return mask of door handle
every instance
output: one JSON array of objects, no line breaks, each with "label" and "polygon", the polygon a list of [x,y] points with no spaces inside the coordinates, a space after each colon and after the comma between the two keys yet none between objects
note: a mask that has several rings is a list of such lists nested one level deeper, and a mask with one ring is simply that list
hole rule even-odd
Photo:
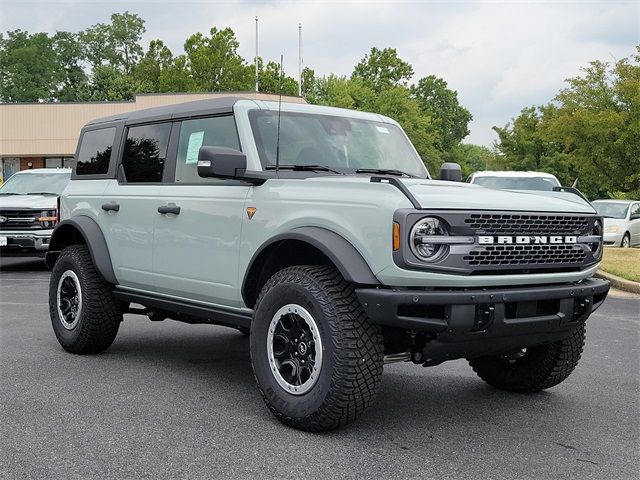
[{"label": "door handle", "polygon": [[171,204],[160,206],[158,207],[157,211],[161,214],[167,214],[169,213],[177,215],[180,214],[181,208],[178,206],[174,204],[170,203]]},{"label": "door handle", "polygon": [[110,202],[112,203],[105,203],[104,205],[103,203],[101,208],[105,211],[111,211],[118,212],[120,208],[120,205],[114,202]]}]

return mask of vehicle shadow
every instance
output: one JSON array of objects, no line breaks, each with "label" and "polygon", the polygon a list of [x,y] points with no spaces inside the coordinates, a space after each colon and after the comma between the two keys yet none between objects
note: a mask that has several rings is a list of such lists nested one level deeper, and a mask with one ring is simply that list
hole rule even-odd
[{"label": "vehicle shadow", "polygon": [[[580,408],[575,399],[549,392],[526,395],[503,392],[489,387],[476,377],[470,368],[462,376],[459,363],[452,368],[445,365],[428,369],[410,364],[386,366],[381,387],[375,404],[355,423],[330,435],[339,435],[342,430],[366,431],[377,436],[387,429],[395,431],[414,432],[422,436],[431,431],[449,435],[464,435],[467,429],[483,428],[487,431],[520,428],[527,418],[535,418],[548,407],[551,412],[560,412],[567,408]],[[205,329],[196,334],[186,332],[181,335],[144,337],[137,335],[117,339],[113,347],[100,357],[104,360],[128,363],[135,359],[137,365],[146,364],[168,369],[194,387],[193,396],[210,396],[213,391],[218,400],[237,406],[238,414],[258,419],[268,415],[262,404],[251,370],[248,339],[232,329],[206,328],[213,329],[208,334]]]},{"label": "vehicle shadow", "polygon": [[48,271],[43,258],[35,257],[0,257],[0,272],[37,272]]}]

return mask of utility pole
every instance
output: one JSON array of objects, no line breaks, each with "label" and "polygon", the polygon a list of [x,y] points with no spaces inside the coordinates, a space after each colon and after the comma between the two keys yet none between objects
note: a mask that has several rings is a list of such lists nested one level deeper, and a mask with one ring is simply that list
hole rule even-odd
[{"label": "utility pole", "polygon": [[256,15],[255,20],[255,91],[258,92],[259,90],[258,67],[258,18]]},{"label": "utility pole", "polygon": [[299,32],[299,73],[298,92],[298,96],[302,97],[302,52],[301,31],[301,24],[300,22],[298,26]]}]

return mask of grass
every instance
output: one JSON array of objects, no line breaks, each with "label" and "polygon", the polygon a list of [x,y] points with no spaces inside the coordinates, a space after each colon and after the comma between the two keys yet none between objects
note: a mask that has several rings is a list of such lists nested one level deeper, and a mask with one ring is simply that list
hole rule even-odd
[{"label": "grass", "polygon": [[605,248],[602,262],[600,268],[604,271],[632,281],[640,282],[640,248]]}]

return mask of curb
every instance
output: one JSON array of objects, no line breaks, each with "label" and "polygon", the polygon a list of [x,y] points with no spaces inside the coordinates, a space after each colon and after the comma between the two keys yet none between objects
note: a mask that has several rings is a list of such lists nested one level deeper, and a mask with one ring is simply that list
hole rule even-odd
[{"label": "curb", "polygon": [[640,294],[640,283],[624,279],[615,275],[598,270],[594,276],[605,279],[611,282],[612,286],[616,289],[631,293]]}]

